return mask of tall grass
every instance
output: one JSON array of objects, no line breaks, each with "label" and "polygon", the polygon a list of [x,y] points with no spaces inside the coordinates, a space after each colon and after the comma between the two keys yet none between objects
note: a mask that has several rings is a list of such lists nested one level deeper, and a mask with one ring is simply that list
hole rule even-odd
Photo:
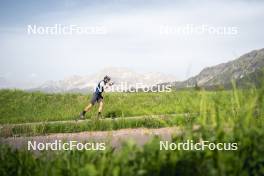
[{"label": "tall grass", "polygon": [[100,176],[104,175],[111,176],[125,176],[144,175],[148,176],[169,175],[196,175],[200,176],[209,175],[253,175],[258,176],[264,174],[264,135],[263,126],[257,125],[246,130],[246,124],[243,128],[236,126],[227,132],[224,128],[213,128],[203,127],[199,130],[194,132],[188,128],[181,136],[173,137],[172,142],[183,142],[188,139],[198,142],[202,139],[212,142],[238,142],[238,151],[221,151],[215,150],[185,151],[181,150],[169,151],[160,150],[159,145],[159,139],[155,138],[141,148],[130,142],[125,143],[120,150],[116,151],[110,147],[104,151],[78,151],[44,152],[40,155],[34,155],[28,151],[18,150],[13,150],[6,146],[0,146],[0,175],[4,176],[13,175],[37,175],[41,176],[48,175],[70,175],[85,175]]},{"label": "tall grass", "polygon": [[[227,112],[232,113],[231,107],[233,106],[231,99],[233,95],[232,91],[220,91],[216,92],[196,91],[172,91],[174,92],[162,93],[107,93],[104,98],[105,104],[103,115],[105,117],[125,117],[147,115],[156,115],[182,113],[197,113],[203,110],[204,102],[218,100],[218,104]],[[9,123],[40,122],[64,120],[72,120],[76,118],[80,112],[89,101],[91,95],[73,94],[48,94],[37,92],[29,93],[17,90],[0,90],[0,124]],[[87,118],[90,118],[96,115],[97,107],[95,107],[91,112],[87,114]]]},{"label": "tall grass", "polygon": [[[166,151],[160,150],[159,145],[159,139],[155,138],[147,144],[142,147],[137,146],[131,142],[124,144],[122,148],[117,151],[110,147],[105,151],[78,151],[44,152],[40,155],[35,155],[28,151],[18,150],[13,150],[6,146],[0,146],[0,175],[6,176],[7,175],[70,175],[87,175],[100,176],[105,175],[122,176],[149,175],[153,176],[160,175],[254,175],[264,175],[264,119],[264,89],[237,90],[235,89],[231,91],[211,92],[202,91],[190,92],[183,92],[167,94],[110,94],[108,98],[109,108],[116,110],[120,107],[113,104],[117,99],[120,101],[131,101],[134,103],[126,102],[131,106],[121,104],[122,109],[124,114],[133,115],[133,110],[135,114],[179,112],[191,111],[200,113],[195,118],[195,123],[200,125],[199,129],[194,131],[189,124],[194,124],[191,120],[182,125],[186,127],[183,133],[172,138],[172,142],[183,142],[189,139],[197,142],[203,140],[207,140],[211,142],[238,142],[238,150],[234,151],[207,150],[193,151],[182,151],[184,150]],[[73,96],[82,97],[81,95],[54,95],[57,96]],[[27,96],[36,94],[21,93]],[[157,111],[154,107],[160,108],[161,112]],[[55,96],[41,94],[41,96]],[[40,115],[38,120],[42,120]],[[3,92],[9,94],[11,92]],[[126,95],[126,99],[122,97]],[[10,104],[14,103],[10,100]],[[143,105],[144,109],[140,109]]]}]

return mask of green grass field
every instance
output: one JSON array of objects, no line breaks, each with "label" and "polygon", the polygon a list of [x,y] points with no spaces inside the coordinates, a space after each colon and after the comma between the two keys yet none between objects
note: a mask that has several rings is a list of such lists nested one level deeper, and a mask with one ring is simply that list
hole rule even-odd
[{"label": "green grass field", "polygon": [[[46,94],[37,92],[29,93],[17,90],[4,90],[0,91],[0,121],[3,126],[0,132],[0,136],[4,137],[13,136],[36,135],[52,133],[90,131],[96,131],[115,130],[123,128],[133,128],[142,127],[153,128],[166,127],[175,125],[184,127],[188,125],[193,125],[193,123],[203,123],[206,125],[216,125],[218,120],[224,121],[229,126],[234,125],[234,120],[240,111],[251,112],[253,105],[248,106],[249,103],[253,104],[257,103],[256,97],[260,94],[260,90],[220,91],[176,91],[168,93],[109,93],[105,95],[105,105],[103,115],[106,119],[102,120],[98,120],[90,117],[96,117],[97,105],[91,112],[87,114],[87,118],[92,120],[81,121],[77,123],[74,120],[79,113],[87,103],[91,95],[73,94]],[[129,118],[137,115],[140,118]],[[261,112],[257,108],[254,113]],[[36,123],[30,124],[33,122],[42,122]]]},{"label": "green grass field", "polygon": [[[253,98],[257,96],[259,90],[247,90],[243,91],[217,91],[213,92],[201,91],[175,91],[167,93],[109,93],[105,95],[105,103],[103,115],[105,118],[112,117],[127,117],[147,115],[181,114],[182,113],[198,113],[206,111],[204,110],[215,108],[216,106],[221,107],[217,110],[232,115],[235,113],[235,109],[242,106]],[[0,124],[13,123],[36,122],[70,120],[74,120],[75,118],[89,101],[91,95],[71,94],[46,94],[37,92],[29,93],[18,90],[0,90]],[[87,114],[87,118],[91,118],[91,116],[96,116],[97,106],[91,112]]]},{"label": "green grass field", "polygon": [[[91,95],[73,94],[47,94],[35,92],[33,93],[28,93],[17,90],[2,90],[0,93],[0,123],[12,123],[35,122],[50,121],[69,120],[73,120],[89,102]],[[192,91],[186,91],[184,92],[158,93],[109,93],[105,95],[105,105],[103,115],[105,117],[126,117],[146,115],[171,114],[190,112],[199,112],[199,104],[202,94],[203,93]],[[96,105],[91,113],[87,113],[87,118],[91,118],[91,116],[96,116],[97,107]],[[216,97],[215,93],[207,93],[212,98]],[[230,93],[220,93],[227,98]]]},{"label": "green grass field", "polygon": [[[178,142],[190,139],[197,141],[202,139],[214,142],[238,142],[238,151],[230,151],[207,150],[199,151],[159,151],[158,139],[154,139],[144,146],[139,147],[127,142],[118,152],[110,148],[105,151],[65,151],[52,154],[45,152],[37,156],[28,151],[18,150],[13,150],[3,144],[0,149],[0,175],[92,175],[96,176],[106,175],[120,176],[149,175],[153,176],[158,175],[264,175],[264,93],[264,89],[258,89],[238,90],[234,89],[229,91],[177,91],[169,93],[138,93],[134,94],[124,93],[113,93],[105,95],[105,108],[104,115],[106,119],[99,121],[93,120],[81,122],[77,125],[72,122],[64,123],[45,124],[41,126],[29,124],[21,127],[16,126],[8,132],[1,131],[2,136],[9,136],[23,134],[30,135],[46,133],[104,130],[113,130],[123,128],[149,127],[154,128],[177,125],[184,128],[184,133],[179,136],[173,138],[173,141]],[[1,90],[0,95],[0,121],[2,126],[28,122],[42,122],[64,120],[72,120],[79,112],[87,102],[88,97],[80,94],[56,94],[28,93],[16,90]],[[194,123],[201,126],[198,131],[193,131],[191,127]],[[141,115],[145,117],[132,119],[128,117]],[[89,117],[95,116],[96,108]],[[107,117],[119,117],[114,120]],[[190,115],[174,115],[184,113]],[[165,116],[161,114],[172,114]],[[154,117],[151,115],[159,115]]]}]

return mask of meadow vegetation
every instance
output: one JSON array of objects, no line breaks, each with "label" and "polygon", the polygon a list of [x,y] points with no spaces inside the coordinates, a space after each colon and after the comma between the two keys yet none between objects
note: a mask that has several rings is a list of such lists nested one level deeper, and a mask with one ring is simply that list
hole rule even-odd
[{"label": "meadow vegetation", "polygon": [[[161,151],[159,147],[159,139],[155,138],[141,148],[130,142],[125,143],[122,148],[117,151],[111,147],[104,151],[71,151],[53,152],[52,156],[49,152],[44,152],[40,155],[35,155],[28,151],[14,150],[4,145],[0,146],[0,175],[91,175],[95,176],[106,175],[120,176],[149,175],[153,176],[160,175],[264,175],[264,119],[264,89],[257,89],[239,90],[235,89],[228,91],[185,91],[166,93],[109,94],[105,97],[106,102],[105,117],[120,117],[120,125],[126,117],[144,115],[149,123],[141,122],[139,126],[158,127],[165,125],[179,125],[184,127],[184,132],[178,136],[173,137],[172,141],[179,142],[190,140],[196,141],[205,140],[213,142],[238,142],[238,150],[234,151],[205,150],[197,151]],[[1,93],[1,106],[0,115],[2,124],[13,123],[64,120],[70,120],[83,106],[87,102],[87,97],[79,94],[54,94],[32,93],[4,89]],[[99,121],[98,129],[109,129],[118,129],[114,125],[115,121],[111,119]],[[156,114],[176,114],[178,113],[198,113],[187,117],[174,115],[152,117],[148,115]],[[135,124],[140,118],[132,122],[123,122],[130,127],[139,127],[130,124]],[[195,131],[191,128],[194,123],[201,127]],[[88,123],[84,122],[83,128],[87,128]]]}]

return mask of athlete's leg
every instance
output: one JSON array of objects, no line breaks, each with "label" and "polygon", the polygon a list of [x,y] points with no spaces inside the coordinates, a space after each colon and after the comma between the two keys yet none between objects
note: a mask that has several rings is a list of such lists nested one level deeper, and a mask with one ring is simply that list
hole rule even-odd
[{"label": "athlete's leg", "polygon": [[102,116],[101,115],[101,113],[103,109],[103,101],[102,99],[99,103],[98,113],[98,117]]},{"label": "athlete's leg", "polygon": [[89,104],[89,106],[88,104],[80,114],[80,118],[83,119],[85,118],[85,113],[91,110],[92,106],[94,105],[97,100],[97,95],[95,94],[93,94],[93,96]]},{"label": "athlete's leg", "polygon": [[91,102],[89,105],[88,104],[80,114],[80,118],[83,119],[85,118],[85,113],[91,110],[91,109],[93,105]]},{"label": "athlete's leg", "polygon": [[90,104],[85,107],[84,110],[85,112],[89,112],[91,109],[93,105],[91,102]]},{"label": "athlete's leg", "polygon": [[82,112],[80,114],[80,119],[84,119],[85,117],[85,113],[89,111],[90,111],[93,105],[91,102],[90,104],[86,106]]}]

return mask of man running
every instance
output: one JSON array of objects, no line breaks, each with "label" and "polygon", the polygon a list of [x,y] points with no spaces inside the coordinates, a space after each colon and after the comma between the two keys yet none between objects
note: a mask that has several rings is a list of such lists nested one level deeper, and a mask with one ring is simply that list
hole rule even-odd
[{"label": "man running", "polygon": [[95,92],[94,92],[89,105],[85,107],[85,108],[80,114],[80,119],[85,119],[85,113],[90,111],[93,106],[96,102],[99,103],[99,107],[97,117],[101,117],[101,113],[103,108],[103,98],[102,94],[104,91],[106,87],[107,89],[107,85],[112,86],[113,84],[113,82],[110,82],[111,78],[110,77],[106,75],[103,80],[100,81],[97,86],[95,90]]}]

